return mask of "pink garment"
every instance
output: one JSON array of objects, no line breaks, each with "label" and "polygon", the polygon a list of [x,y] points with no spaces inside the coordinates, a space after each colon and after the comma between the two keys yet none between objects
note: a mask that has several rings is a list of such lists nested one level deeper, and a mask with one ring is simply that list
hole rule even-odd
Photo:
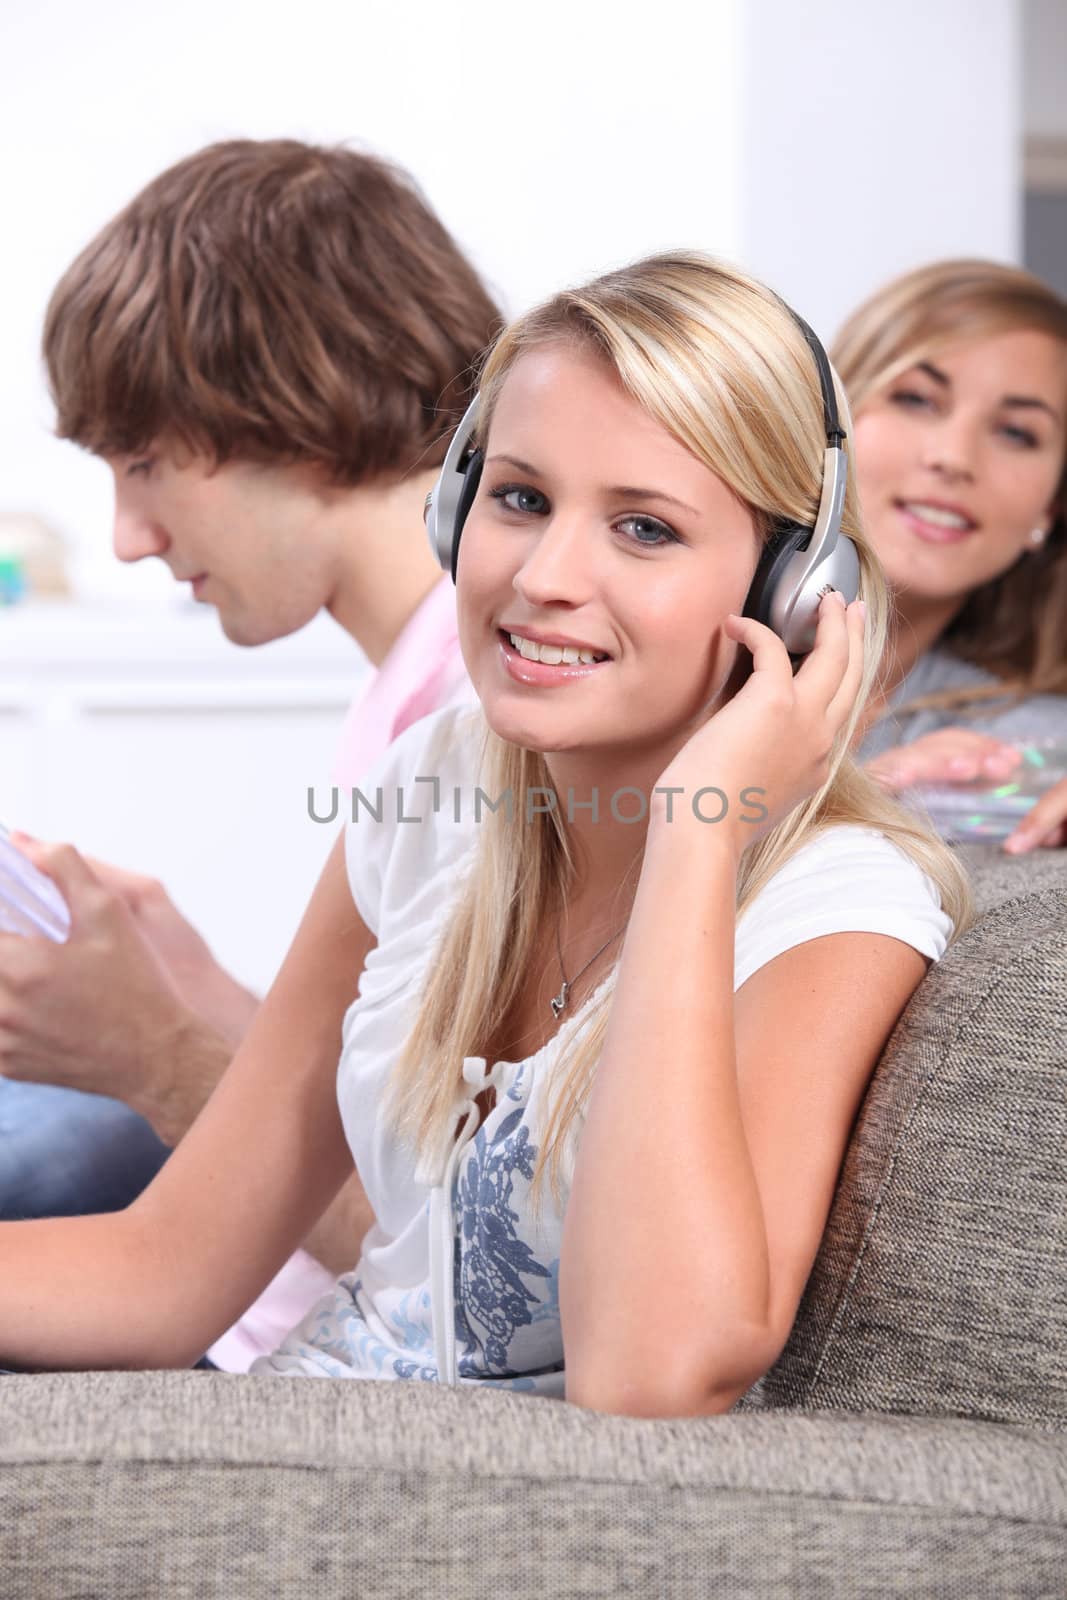
[{"label": "pink garment", "polygon": [[456,701],[473,701],[474,696],[459,649],[453,584],[444,576],[423,600],[400,633],[364,695],[350,708],[341,739],[332,781],[340,788],[351,788],[405,728],[430,713]]},{"label": "pink garment", "polygon": [[[425,597],[402,630],[367,689],[349,711],[339,745],[333,777],[338,788],[351,788],[385,749],[409,725],[446,705],[473,702],[475,697],[459,650],[453,584],[444,576]],[[302,1249],[285,1264],[248,1312],[209,1349],[208,1356],[223,1371],[245,1373],[256,1357],[273,1353],[316,1300],[332,1289],[337,1277]]]}]

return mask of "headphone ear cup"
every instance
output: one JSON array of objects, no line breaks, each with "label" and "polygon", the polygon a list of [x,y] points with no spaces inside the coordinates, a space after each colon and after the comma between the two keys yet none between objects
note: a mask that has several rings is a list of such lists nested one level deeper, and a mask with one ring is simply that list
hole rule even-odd
[{"label": "headphone ear cup", "polygon": [[771,609],[775,594],[783,580],[792,558],[802,549],[811,536],[812,529],[795,524],[786,524],[773,532],[762,553],[746,599],[743,614],[773,628]]},{"label": "headphone ear cup", "polygon": [[465,522],[478,490],[484,463],[484,453],[479,449],[475,449],[472,453],[464,469],[463,480],[457,501],[451,545],[451,575],[454,585],[456,580],[459,547]]},{"label": "headphone ear cup", "polygon": [[831,587],[841,592],[847,605],[858,596],[860,584],[859,558],[853,541],[841,535],[832,552],[805,580],[803,574],[807,564],[804,556],[814,532],[811,528],[790,523],[776,530],[768,541],[751,584],[743,614],[765,624],[783,639],[795,668],[812,649],[821,598]]},{"label": "headphone ear cup", "polygon": [[846,606],[858,597],[860,586],[860,564],[856,546],[851,539],[841,535],[829,557],[804,580],[806,557],[796,557],[796,571],[784,579],[789,601],[789,619],[784,639],[790,652],[800,658],[813,650],[822,597],[832,589],[840,593]]}]

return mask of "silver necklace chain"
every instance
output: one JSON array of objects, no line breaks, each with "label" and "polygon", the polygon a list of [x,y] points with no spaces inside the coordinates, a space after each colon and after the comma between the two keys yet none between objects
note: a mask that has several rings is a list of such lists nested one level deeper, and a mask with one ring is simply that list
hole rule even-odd
[{"label": "silver necklace chain", "polygon": [[625,924],[619,927],[571,979],[567,979],[563,962],[560,938],[560,925],[557,919],[556,928],[557,953],[562,981],[562,985],[558,994],[549,1001],[554,1019],[558,1020],[567,1007],[571,990],[584,973],[596,960],[624,931]]}]

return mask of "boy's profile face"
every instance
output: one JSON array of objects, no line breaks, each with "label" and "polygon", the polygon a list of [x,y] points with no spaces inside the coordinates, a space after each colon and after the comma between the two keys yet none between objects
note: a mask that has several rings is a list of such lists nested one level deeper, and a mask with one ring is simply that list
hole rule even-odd
[{"label": "boy's profile face", "polygon": [[328,531],[327,507],[310,468],[298,465],[278,466],[232,460],[217,468],[210,458],[167,448],[156,442],[139,456],[106,457],[115,485],[113,548],[118,559],[131,563],[153,555],[164,561],[177,581],[191,584],[195,599],[216,608],[224,634],[236,644],[255,646],[294,632],[311,620],[330,598],[339,576],[335,545]]}]

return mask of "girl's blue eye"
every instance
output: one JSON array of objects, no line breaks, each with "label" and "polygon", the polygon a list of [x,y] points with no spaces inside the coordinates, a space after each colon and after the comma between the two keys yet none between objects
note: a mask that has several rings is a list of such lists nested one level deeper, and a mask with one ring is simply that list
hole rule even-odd
[{"label": "girl's blue eye", "polygon": [[623,530],[629,527],[633,530],[631,537],[635,543],[653,548],[668,542],[677,542],[677,536],[670,527],[657,519],[646,516],[635,515],[620,519],[616,526]]},{"label": "girl's blue eye", "polygon": [[905,409],[916,409],[926,406],[928,402],[927,397],[915,391],[905,390],[897,390],[890,395],[891,402]]},{"label": "girl's blue eye", "polygon": [[1013,444],[1017,444],[1024,448],[1035,448],[1038,443],[1038,439],[1030,430],[1012,425],[1005,424],[1001,431]]},{"label": "girl's blue eye", "polygon": [[521,514],[534,515],[543,514],[548,504],[546,497],[539,491],[529,486],[505,484],[489,490],[490,497],[501,502],[510,510]]}]

